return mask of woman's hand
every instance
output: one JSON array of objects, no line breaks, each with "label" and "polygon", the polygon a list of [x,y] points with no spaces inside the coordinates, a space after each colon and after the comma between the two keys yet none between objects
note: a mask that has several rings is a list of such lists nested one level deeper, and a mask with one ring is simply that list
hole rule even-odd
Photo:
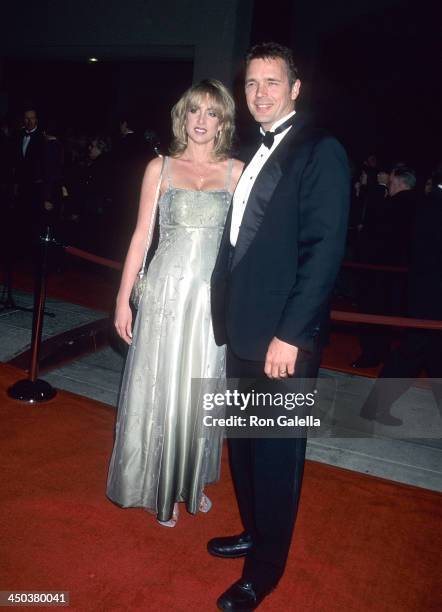
[{"label": "woman's hand", "polygon": [[115,311],[114,325],[118,335],[129,345],[132,343],[132,312],[128,301],[121,304],[117,303]]}]

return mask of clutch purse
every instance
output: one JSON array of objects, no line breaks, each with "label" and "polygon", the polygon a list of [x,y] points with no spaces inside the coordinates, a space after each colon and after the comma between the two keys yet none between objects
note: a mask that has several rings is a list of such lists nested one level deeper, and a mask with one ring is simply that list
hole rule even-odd
[{"label": "clutch purse", "polygon": [[138,310],[140,302],[146,286],[146,271],[143,265],[143,269],[139,271],[131,292],[130,298],[130,302],[135,309]]},{"label": "clutch purse", "polygon": [[130,298],[130,302],[135,309],[138,310],[147,282],[147,272],[145,266],[148,252],[151,242],[152,235],[155,219],[163,173],[164,159],[156,191],[154,204],[152,208],[152,212],[144,255],[143,262],[141,267],[138,273],[131,292]]}]

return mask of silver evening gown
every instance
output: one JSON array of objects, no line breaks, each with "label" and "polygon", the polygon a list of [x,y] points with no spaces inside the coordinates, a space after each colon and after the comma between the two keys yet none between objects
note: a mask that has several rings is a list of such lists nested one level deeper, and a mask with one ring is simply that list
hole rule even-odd
[{"label": "silver evening gown", "polygon": [[148,270],[147,283],[134,325],[132,343],[129,350],[122,383],[116,427],[116,437],[109,470],[107,494],[111,500],[124,507],[140,506],[157,513],[159,520],[166,521],[171,518],[174,501],[186,501],[188,512],[197,513],[204,485],[218,480],[222,445],[222,430],[201,426],[203,411],[201,397],[196,401],[191,379],[206,379],[223,380],[225,373],[225,348],[216,346],[213,335],[210,310],[210,280],[231,199],[229,188],[232,166],[229,161],[224,190],[196,191],[174,187],[167,157],[163,171],[169,186],[159,200],[160,239],[158,248]]}]

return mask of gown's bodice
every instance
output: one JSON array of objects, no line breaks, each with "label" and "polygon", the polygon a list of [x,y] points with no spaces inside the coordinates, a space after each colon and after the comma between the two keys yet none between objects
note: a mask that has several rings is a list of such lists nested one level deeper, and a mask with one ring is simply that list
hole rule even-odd
[{"label": "gown's bodice", "polygon": [[165,158],[163,172],[166,179],[167,188],[160,198],[158,203],[160,234],[158,247],[149,268],[159,275],[196,277],[208,284],[213,269],[232,196],[228,189],[232,170],[232,160],[229,164],[224,188],[204,191],[175,187],[170,174],[169,158]]},{"label": "gown's bodice", "polygon": [[207,191],[198,191],[169,187],[161,197],[159,203],[159,211],[160,233],[159,244],[154,257],[150,265],[155,274],[180,277],[199,278],[201,282],[208,283],[214,266],[232,196],[227,190]]},{"label": "gown's bodice", "polygon": [[162,196],[159,203],[160,225],[160,231],[180,228],[195,229],[223,229],[231,199],[231,194],[226,190],[201,191],[182,189],[170,186]]}]

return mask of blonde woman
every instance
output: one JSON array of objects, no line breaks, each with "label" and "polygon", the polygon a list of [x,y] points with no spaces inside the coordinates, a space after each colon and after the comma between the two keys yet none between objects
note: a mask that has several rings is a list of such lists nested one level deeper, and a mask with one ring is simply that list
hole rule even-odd
[{"label": "blonde woman", "polygon": [[[154,159],[147,167],[143,181],[138,219],[126,259],[116,303],[115,324],[117,332],[130,346],[123,379],[116,428],[116,438],[110,466],[107,493],[110,499],[124,507],[141,506],[155,513],[159,522],[167,527],[174,527],[178,518],[178,502],[185,502],[188,512],[208,511],[212,504],[204,493],[205,485],[218,480],[222,443],[222,431],[208,428],[201,430],[202,402],[192,391],[192,379],[221,379],[224,375],[224,349],[215,345],[210,314],[210,279],[232,195],[242,170],[242,163],[229,157],[234,130],[234,102],[226,88],[217,80],[206,80],[188,89],[172,110],[173,140],[170,157]],[[158,205],[160,224],[160,239],[158,248],[147,272],[147,282],[133,328],[129,297],[143,258],[155,214],[157,185],[160,185]]]}]

